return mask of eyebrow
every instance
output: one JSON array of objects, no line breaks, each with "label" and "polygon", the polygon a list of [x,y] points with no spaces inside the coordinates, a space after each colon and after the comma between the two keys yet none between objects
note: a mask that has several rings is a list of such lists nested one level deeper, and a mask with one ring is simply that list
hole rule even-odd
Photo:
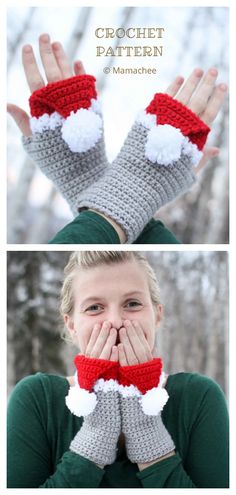
[{"label": "eyebrow", "polygon": [[[93,301],[98,299],[103,300],[104,298],[102,296],[98,295],[94,296],[91,296],[85,299],[81,302],[81,305],[88,304]],[[130,297],[136,295],[140,295],[140,296],[144,294],[144,292],[142,291],[134,290],[136,291],[131,291],[127,293],[124,294],[124,298]]]}]

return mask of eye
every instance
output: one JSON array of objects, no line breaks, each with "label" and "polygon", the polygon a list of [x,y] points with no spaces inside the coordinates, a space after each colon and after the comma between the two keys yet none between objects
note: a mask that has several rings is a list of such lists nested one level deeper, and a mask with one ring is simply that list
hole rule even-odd
[{"label": "eye", "polygon": [[85,312],[88,313],[97,313],[103,309],[101,305],[99,304],[94,304],[85,309]]},{"label": "eye", "polygon": [[127,307],[131,309],[140,309],[138,308],[142,307],[142,303],[141,303],[137,300],[132,300],[128,301],[125,305]]}]

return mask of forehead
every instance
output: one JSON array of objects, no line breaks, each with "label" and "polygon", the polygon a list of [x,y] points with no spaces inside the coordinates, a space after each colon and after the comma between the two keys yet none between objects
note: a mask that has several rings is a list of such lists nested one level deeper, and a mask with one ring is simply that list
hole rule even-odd
[{"label": "forehead", "polygon": [[103,264],[96,267],[80,270],[74,280],[74,290],[76,295],[82,292],[84,297],[85,292],[95,289],[99,290],[99,292],[107,292],[117,290],[126,291],[137,290],[141,290],[149,292],[148,281],[146,273],[144,269],[135,259],[131,261],[119,262],[111,264]]}]

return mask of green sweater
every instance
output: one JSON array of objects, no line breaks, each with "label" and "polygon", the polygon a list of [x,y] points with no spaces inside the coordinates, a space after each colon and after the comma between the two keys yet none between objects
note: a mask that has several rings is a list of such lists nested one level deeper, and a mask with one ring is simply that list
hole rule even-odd
[{"label": "green sweater", "polygon": [[170,397],[162,413],[163,422],[170,433],[176,445],[176,454],[140,471],[137,465],[130,462],[127,458],[124,450],[119,450],[114,464],[101,469],[89,460],[69,451],[69,445],[82,423],[82,419],[72,415],[64,403],[69,389],[69,384],[66,378],[50,374],[37,373],[33,376],[26,377],[17,384],[10,398],[8,412],[8,488],[77,488],[84,487],[157,488],[222,488],[228,487],[228,414],[224,396],[219,386],[212,380],[196,373],[179,373],[168,377],[166,388]]},{"label": "green sweater", "polygon": [[[119,236],[111,224],[104,218],[95,212],[86,210],[81,212],[76,218],[62,229],[56,235],[49,243],[54,244],[120,244]],[[134,243],[135,244],[181,244],[172,233],[160,220],[151,219]]]}]

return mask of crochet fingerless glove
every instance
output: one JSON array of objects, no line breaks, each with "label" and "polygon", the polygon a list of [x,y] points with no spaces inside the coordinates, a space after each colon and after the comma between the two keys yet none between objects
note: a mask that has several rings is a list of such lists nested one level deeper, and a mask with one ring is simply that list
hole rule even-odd
[{"label": "crochet fingerless glove", "polygon": [[140,365],[120,367],[120,374],[123,378],[123,384],[126,379],[133,384],[127,386],[119,386],[122,424],[121,427],[125,437],[125,441],[127,456],[132,463],[146,463],[160,458],[173,451],[175,447],[173,440],[164,425],[161,416],[161,412],[169,397],[167,392],[163,387],[165,376],[162,372],[162,361],[158,358]]},{"label": "crochet fingerless glove", "polygon": [[102,117],[95,86],[95,78],[90,75],[80,75],[50,84],[33,93],[29,100],[32,117],[30,121],[32,136],[22,138],[24,148],[46,176],[51,179],[57,188],[68,202],[75,216],[78,212],[77,208],[79,193],[102,176],[108,163],[106,158]]},{"label": "crochet fingerless glove", "polygon": [[[117,375],[117,363],[113,363],[109,361],[96,359],[87,358],[83,356],[76,356],[75,363],[77,368],[76,379],[76,385],[70,388],[69,394],[66,398],[66,404],[73,413],[79,416],[84,416],[84,420],[82,426],[70,444],[70,450],[90,460],[99,465],[105,465],[112,464],[115,460],[116,456],[117,444],[121,428],[121,423],[119,399],[118,388],[115,384],[113,377]],[[109,379],[105,382],[101,375]]]},{"label": "crochet fingerless glove", "polygon": [[196,181],[193,166],[197,164],[202,156],[201,152],[210,130],[194,113],[179,102],[166,94],[157,93],[145,111],[140,113],[129,133],[117,157],[101,179],[91,186],[80,195],[79,202],[79,209],[88,208],[96,209],[116,221],[122,228],[126,234],[128,242],[132,243],[137,237],[158,209],[186,191]]},{"label": "crochet fingerless glove", "polygon": [[162,362],[160,358],[156,358],[149,362],[133,366],[120,367],[118,363],[105,360],[87,358],[79,355],[74,359],[77,368],[76,377],[76,385],[70,388],[69,394],[66,398],[66,403],[73,414],[84,417],[84,423],[71,444],[70,449],[99,464],[105,465],[114,462],[116,455],[116,447],[120,432],[124,432],[127,455],[131,462],[142,463],[157,459],[174,450],[175,446],[161,419],[161,412],[169,397],[167,392],[163,387],[165,377],[162,371]]}]

